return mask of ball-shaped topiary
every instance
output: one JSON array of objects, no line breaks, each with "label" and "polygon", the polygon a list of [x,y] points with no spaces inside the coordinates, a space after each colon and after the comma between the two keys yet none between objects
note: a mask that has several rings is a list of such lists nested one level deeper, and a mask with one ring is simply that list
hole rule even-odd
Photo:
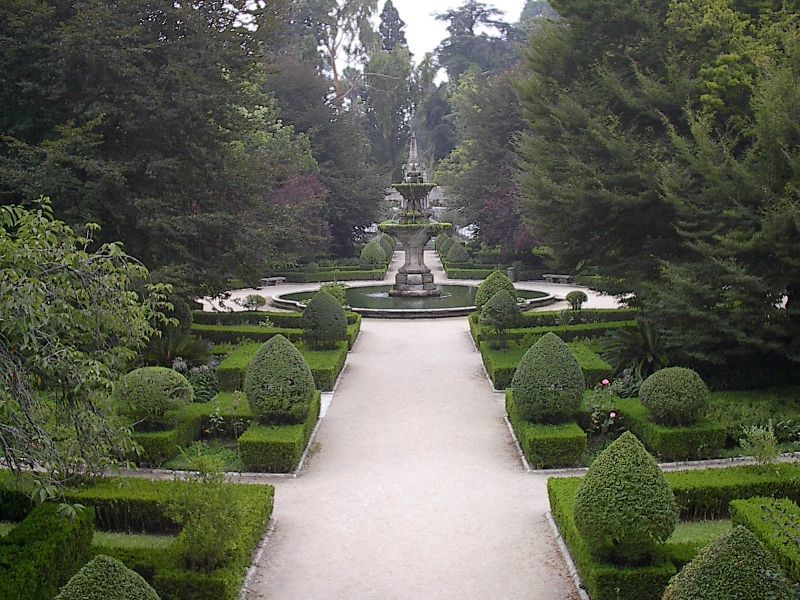
[{"label": "ball-shaped topiary", "polygon": [[709,395],[709,390],[699,375],[691,369],[679,367],[670,367],[655,372],[642,383],[639,394],[641,402],[649,409],[654,420],[658,423],[671,426],[692,424],[703,415],[708,405]]},{"label": "ball-shaped topiary", "polygon": [[658,544],[664,542],[673,532],[678,516],[678,507],[673,493],[655,460],[632,433],[626,432],[599,454],[589,468],[576,493],[574,508],[575,525],[592,552],[601,557],[623,564],[639,564],[648,557]]},{"label": "ball-shaped topiary", "polygon": [[303,422],[307,417],[312,402],[315,387],[311,371],[303,356],[289,340],[281,335],[276,335],[263,344],[252,360],[245,375],[244,388],[251,412],[262,424],[295,424]]},{"label": "ball-shaped topiary", "polygon": [[505,345],[505,340],[503,336],[506,330],[515,326],[520,320],[521,316],[521,312],[517,303],[517,299],[505,290],[500,290],[483,306],[480,313],[479,322],[482,325],[494,328],[497,334],[501,336],[500,343],[501,347]]},{"label": "ball-shaped topiary", "polygon": [[360,254],[359,261],[362,267],[367,268],[379,268],[385,265],[387,258],[386,254],[378,241],[372,240],[365,245]]},{"label": "ball-shaped topiary", "polygon": [[480,310],[487,301],[496,293],[501,290],[505,290],[516,297],[516,291],[512,282],[502,271],[496,270],[489,275],[479,286],[475,298],[475,305],[477,310]]},{"label": "ball-shaped topiary", "polygon": [[527,421],[541,423],[558,423],[572,419],[578,410],[585,387],[585,379],[577,359],[569,347],[554,333],[548,332],[529,348],[521,360],[512,379],[511,386],[515,403],[522,418]]},{"label": "ball-shaped topiary", "polygon": [[326,291],[321,290],[309,301],[303,313],[303,320],[304,338],[313,348],[335,348],[339,341],[346,339],[347,335],[347,316],[341,303],[333,296]]},{"label": "ball-shaped topiary", "polygon": [[387,259],[392,257],[394,252],[394,246],[390,238],[387,234],[383,234],[377,240],[381,246]]},{"label": "ball-shaped topiary", "polygon": [[588,297],[586,293],[579,290],[569,292],[566,296],[566,299],[570,304],[573,310],[580,310],[583,304],[588,301]]},{"label": "ball-shaped topiary", "polygon": [[54,600],[159,600],[159,596],[143,577],[116,559],[103,555],[98,555],[77,571],[60,590]]},{"label": "ball-shaped topiary", "polygon": [[469,261],[469,254],[464,245],[460,243],[455,243],[450,246],[446,256],[449,263],[465,263]]},{"label": "ball-shaped topiary", "polygon": [[446,257],[451,247],[455,244],[455,240],[451,236],[446,236],[444,240],[436,247],[438,253],[440,257]]},{"label": "ball-shaped topiary", "polygon": [[793,600],[796,596],[776,562],[765,550],[754,534],[744,527],[736,526],[703,550],[671,580],[663,596],[663,600],[750,600],[758,598],[777,600]]},{"label": "ball-shaped topiary", "polygon": [[178,409],[194,401],[193,388],[188,380],[181,374],[171,369],[163,367],[143,367],[130,372],[118,381],[114,389],[114,396],[119,405],[120,412],[138,422],[145,428],[163,424],[167,413]]}]

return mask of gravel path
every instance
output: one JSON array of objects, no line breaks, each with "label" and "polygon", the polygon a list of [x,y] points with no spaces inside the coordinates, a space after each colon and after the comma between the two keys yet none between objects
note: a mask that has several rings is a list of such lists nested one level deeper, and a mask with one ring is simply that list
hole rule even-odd
[{"label": "gravel path", "polygon": [[498,396],[491,391],[469,337],[466,318],[411,321],[364,320],[362,334],[348,360],[347,371],[319,431],[310,460],[301,478],[276,482],[276,525],[247,598],[292,599],[507,599],[568,600],[575,595],[544,517],[547,508],[546,477],[524,473],[503,419],[504,410]]}]

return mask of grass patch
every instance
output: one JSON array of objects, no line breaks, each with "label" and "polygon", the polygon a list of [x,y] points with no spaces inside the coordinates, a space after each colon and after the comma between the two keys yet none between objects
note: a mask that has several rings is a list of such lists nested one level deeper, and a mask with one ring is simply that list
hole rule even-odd
[{"label": "grass patch", "polygon": [[92,540],[93,544],[108,547],[124,549],[164,549],[170,546],[176,538],[170,535],[144,534],[134,534],[100,531],[95,531]]},{"label": "grass patch", "polygon": [[686,543],[707,545],[714,541],[724,533],[732,528],[732,524],[730,520],[709,520],[682,522],[678,523],[672,535],[668,540],[668,543],[678,543],[682,544]]},{"label": "grass patch", "polygon": [[214,461],[222,471],[231,472],[241,472],[245,470],[243,463],[236,448],[228,446],[218,442],[205,442],[197,441],[187,448],[182,450],[175,458],[165,464],[165,468],[177,470],[197,470],[201,464],[207,464],[208,459]]}]

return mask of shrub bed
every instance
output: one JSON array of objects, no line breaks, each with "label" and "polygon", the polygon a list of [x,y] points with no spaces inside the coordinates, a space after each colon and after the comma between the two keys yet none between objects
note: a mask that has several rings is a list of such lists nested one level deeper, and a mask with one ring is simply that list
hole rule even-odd
[{"label": "shrub bed", "polygon": [[800,547],[797,542],[800,537],[800,508],[796,503],[784,498],[753,498],[746,500],[734,500],[729,503],[729,510],[732,522],[746,527],[752,531],[794,582],[800,582]]},{"label": "shrub bed", "polygon": [[94,512],[90,509],[79,512],[74,520],[58,515],[58,507],[53,504],[43,504],[33,509],[21,523],[0,539],[0,598],[19,600],[39,600],[53,598],[59,590],[91,557],[91,542],[94,529]]},{"label": "shrub bed", "polygon": [[[335,350],[313,350],[300,341],[295,343],[311,369],[317,389],[331,391],[346,361],[348,348],[346,342],[340,342]],[[231,352],[221,363],[218,368],[219,389],[224,392],[242,389],[246,370],[261,345],[256,343],[243,345]]]},{"label": "shrub bed", "polygon": [[553,425],[543,425],[530,423],[521,419],[514,403],[512,390],[506,390],[506,408],[509,420],[522,450],[530,465],[536,468],[548,468],[571,467],[577,465],[586,450],[587,435],[575,422]]},{"label": "shrub bed", "polygon": [[185,417],[193,407],[203,407],[208,405],[204,403],[195,403],[175,414],[175,428],[164,431],[141,433],[134,433],[133,438],[141,447],[141,451],[137,456],[132,458],[138,465],[154,467],[160,465],[176,456],[181,449],[187,446],[194,440],[199,438],[202,430],[201,421]]},{"label": "shrub bed", "polygon": [[[303,313],[289,312],[243,311],[239,312],[217,312],[193,311],[193,323],[205,325],[238,325],[245,324],[256,325],[267,319],[278,328],[302,329]],[[347,313],[349,326],[361,321],[361,317],[358,313],[350,312]]]},{"label": "shrub bed", "polygon": [[214,344],[235,344],[245,341],[264,342],[279,334],[283,335],[292,341],[300,341],[304,335],[302,329],[274,327],[264,327],[257,325],[205,325],[193,323],[192,328],[193,333]]},{"label": "shrub bed", "polygon": [[[611,322],[536,327],[514,328],[507,330],[506,335],[508,339],[529,346],[539,337],[549,332],[555,333],[565,341],[571,341],[577,338],[593,338],[602,337],[608,332],[620,329],[630,329],[636,326],[636,321],[615,321]],[[470,328],[477,343],[485,341],[491,341],[497,336],[491,329],[478,325]]]},{"label": "shrub bed", "polygon": [[350,281],[369,280],[378,281],[384,279],[386,272],[386,267],[379,269],[368,269],[350,270],[346,269],[308,272],[309,271],[285,271],[280,274],[286,278],[286,283],[314,283],[334,281]]},{"label": "shrub bed", "polygon": [[287,426],[268,426],[252,423],[248,428],[238,439],[239,450],[243,462],[248,470],[263,472],[290,472],[296,468],[301,458],[319,416],[320,408],[320,394],[317,390],[306,420],[302,424]]},{"label": "shrub bed", "polygon": [[628,429],[635,433],[649,450],[660,459],[665,461],[702,459],[718,456],[725,443],[726,431],[723,425],[702,420],[690,426],[668,427],[653,422],[646,407],[637,399],[619,399],[616,406],[625,419]]},{"label": "shrub bed", "polygon": [[[504,389],[509,386],[518,365],[528,348],[515,343],[510,343],[507,349],[495,349],[487,342],[481,342],[480,350],[484,364],[495,389]],[[612,367],[601,358],[588,344],[581,342],[570,342],[569,346],[577,358],[584,374],[587,388],[591,388],[605,378],[610,377]]]},{"label": "shrub bed", "polygon": [[[215,344],[234,344],[244,341],[264,342],[278,334],[282,334],[293,342],[303,339],[303,318],[301,313],[274,313],[243,312],[239,313],[195,313],[195,319],[198,314],[205,315],[213,315],[213,317],[202,317],[193,324],[193,333]],[[347,339],[350,349],[354,344],[360,332],[362,317],[358,313],[348,313]],[[276,327],[262,327],[257,325],[267,317]]]}]

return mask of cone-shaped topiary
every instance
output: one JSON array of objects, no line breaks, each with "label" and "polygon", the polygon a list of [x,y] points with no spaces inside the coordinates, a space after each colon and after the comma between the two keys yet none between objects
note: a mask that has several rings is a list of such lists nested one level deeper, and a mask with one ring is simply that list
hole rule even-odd
[{"label": "cone-shaped topiary", "polygon": [[693,423],[702,416],[708,406],[709,390],[699,375],[691,369],[679,367],[670,367],[655,372],[642,383],[640,390],[640,400],[649,410],[654,420],[658,423],[665,425],[688,425]]},{"label": "cone-shaped topiary", "polygon": [[450,247],[447,253],[447,261],[450,263],[465,263],[469,261],[469,254],[466,249],[464,245],[460,243],[453,243]]},{"label": "cone-shaped topiary", "polygon": [[506,330],[513,327],[520,321],[521,313],[516,298],[505,290],[500,290],[483,306],[480,313],[479,322],[482,325],[494,328],[499,338],[499,346],[506,346],[505,334]]},{"label": "cone-shaped topiary", "polygon": [[554,333],[548,332],[531,347],[522,358],[512,379],[511,386],[515,403],[522,418],[530,422],[545,423],[557,423],[572,419],[578,411],[585,386],[585,379],[577,359],[569,347]]},{"label": "cone-shaped topiary", "polygon": [[442,231],[435,239],[435,247],[437,251],[437,252],[441,252],[441,247],[445,240],[449,238],[450,237],[447,233],[443,232]]},{"label": "cone-shaped topiary", "polygon": [[382,248],[387,259],[392,257],[394,250],[394,245],[392,242],[391,237],[386,234],[382,234],[378,239],[378,241]]},{"label": "cone-shaped topiary", "polygon": [[436,248],[440,258],[446,258],[449,251],[451,247],[455,244],[455,240],[450,236],[446,236],[440,245],[438,243]]},{"label": "cone-shaped topiary", "polygon": [[303,313],[304,338],[313,348],[336,348],[336,343],[347,338],[347,316],[344,309],[339,301],[326,291],[321,290],[309,301]]},{"label": "cone-shaped topiary", "polygon": [[141,575],[130,569],[116,559],[103,555],[97,555],[77,572],[61,589],[55,600],[159,600],[159,596]]},{"label": "cone-shaped topiary", "polygon": [[516,291],[513,284],[502,271],[497,270],[493,272],[479,285],[475,299],[476,310],[480,310],[487,301],[496,293],[501,290],[505,290],[516,297]]},{"label": "cone-shaped topiary", "polygon": [[674,495],[656,461],[632,433],[626,432],[599,454],[589,468],[576,493],[574,512],[575,525],[590,549],[597,555],[622,564],[636,564],[648,557],[658,544],[664,542],[673,532],[678,516],[678,508]]},{"label": "cone-shaped topiary", "polygon": [[663,596],[663,600],[750,600],[755,599],[792,600],[796,597],[776,562],[767,553],[755,535],[742,526],[736,526],[702,551],[671,580]]},{"label": "cone-shaped topiary", "polygon": [[372,240],[364,246],[360,254],[359,261],[362,267],[367,268],[379,268],[385,265],[387,258],[386,254],[378,241]]},{"label": "cone-shaped topiary", "polygon": [[118,403],[120,412],[136,421],[140,422],[141,427],[146,428],[160,425],[164,422],[166,413],[180,408],[194,401],[193,388],[187,379],[181,374],[171,369],[163,367],[143,367],[130,372],[121,378],[114,387],[114,396]]},{"label": "cone-shaped topiary", "polygon": [[311,371],[303,356],[289,340],[281,335],[276,335],[263,344],[252,360],[246,373],[244,384],[244,390],[252,413],[262,424],[294,424],[303,422],[306,418],[312,402],[315,387]]}]

